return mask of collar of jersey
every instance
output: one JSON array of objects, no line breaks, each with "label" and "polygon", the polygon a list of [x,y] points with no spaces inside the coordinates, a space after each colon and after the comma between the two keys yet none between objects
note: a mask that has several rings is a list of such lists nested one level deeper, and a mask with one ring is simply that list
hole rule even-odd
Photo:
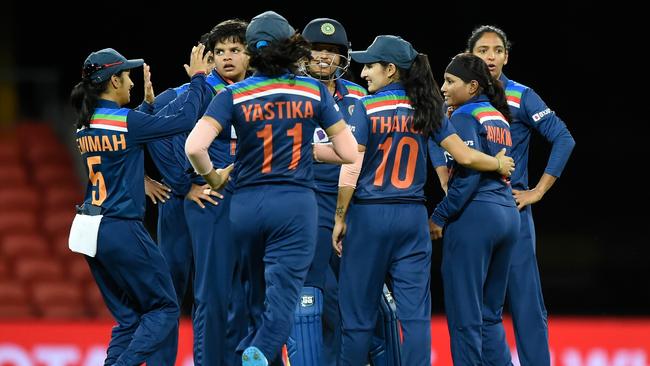
[{"label": "collar of jersey", "polygon": [[120,107],[116,102],[104,99],[99,99],[97,103],[97,104],[96,108],[110,108],[119,109]]},{"label": "collar of jersey", "polygon": [[404,90],[404,89],[403,85],[399,82],[393,82],[381,88],[374,93],[376,94],[387,91],[396,90]]}]

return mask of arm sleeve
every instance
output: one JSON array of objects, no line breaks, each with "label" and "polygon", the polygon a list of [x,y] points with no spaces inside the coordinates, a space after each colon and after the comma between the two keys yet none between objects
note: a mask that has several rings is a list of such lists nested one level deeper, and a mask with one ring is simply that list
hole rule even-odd
[{"label": "arm sleeve", "polygon": [[[480,181],[481,173],[477,171],[456,165],[453,176],[450,181],[447,194],[435,209],[430,219],[439,226],[444,227],[448,220],[459,215],[466,205],[472,198],[478,188]],[[464,141],[473,141],[476,148],[480,150],[482,149],[481,143],[477,129],[478,125],[476,121],[470,116],[465,114],[455,114],[452,118],[454,126]]]},{"label": "arm sleeve", "polygon": [[447,158],[445,154],[445,150],[441,147],[430,137],[427,142],[429,158],[431,162],[433,167],[435,168],[443,166],[447,167]]},{"label": "arm sleeve", "polygon": [[532,89],[527,89],[522,97],[522,105],[525,113],[526,121],[531,127],[537,131],[548,141],[552,144],[551,152],[544,172],[556,177],[560,176],[570,156],[575,145],[575,141],[569,131],[565,124],[542,100]]},{"label": "arm sleeve", "polygon": [[180,110],[175,114],[167,116],[161,116],[157,115],[153,116],[134,110],[129,111],[127,118],[129,133],[136,143],[143,143],[185,132],[191,130],[198,119],[198,114],[205,99],[211,97],[211,91],[205,87],[205,75],[195,75],[191,81],[187,99]]},{"label": "arm sleeve", "polygon": [[186,140],[185,151],[189,159],[189,160],[197,174],[204,175],[210,172],[213,167],[208,151],[208,149],[221,130],[219,125],[205,118],[201,118],[198,122]]},{"label": "arm sleeve", "polygon": [[356,161],[355,159],[354,163],[342,165],[339,175],[339,180],[338,187],[347,187],[356,188],[356,186],[362,165],[365,153],[363,152],[357,152]]}]

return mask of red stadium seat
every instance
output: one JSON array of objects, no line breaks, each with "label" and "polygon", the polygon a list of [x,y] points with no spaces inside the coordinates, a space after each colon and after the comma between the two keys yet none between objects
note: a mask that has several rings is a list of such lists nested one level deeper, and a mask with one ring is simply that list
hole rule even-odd
[{"label": "red stadium seat", "polygon": [[50,257],[46,258],[17,258],[14,264],[14,268],[15,278],[25,283],[31,283],[35,281],[48,280],[58,280],[64,278],[64,272],[62,266],[57,257]]},{"label": "red stadium seat", "polygon": [[63,261],[67,261],[78,254],[69,250],[68,243],[69,233],[61,233],[51,238],[51,249],[52,253],[59,257]]},{"label": "red stadium seat", "polygon": [[14,187],[10,187],[0,188],[0,210],[28,209],[35,210],[39,207],[40,198],[37,192],[33,187],[27,186],[16,186]]},{"label": "red stadium seat", "polygon": [[18,164],[14,163],[6,164],[2,163],[4,164],[0,164],[0,187],[9,187],[22,186],[27,184],[27,174],[25,169],[23,165]]},{"label": "red stadium seat", "polygon": [[38,315],[48,318],[59,318],[70,319],[83,318],[88,316],[88,312],[84,302],[83,292],[79,285],[73,282],[65,281],[47,281],[36,283],[32,287],[32,295],[35,309]]},{"label": "red stadium seat", "polygon": [[5,163],[18,162],[22,158],[20,153],[19,144],[15,140],[7,139],[0,139],[0,164]]},{"label": "red stadium seat", "polygon": [[24,318],[32,316],[32,309],[29,301],[28,294],[24,287],[18,283],[11,281],[4,281],[0,280],[0,318],[10,319],[19,318]]},{"label": "red stadium seat", "polygon": [[78,184],[76,175],[74,173],[71,168],[64,168],[60,165],[39,165],[34,167],[32,172],[36,184],[53,186],[54,185],[67,185]]},{"label": "red stadium seat", "polygon": [[0,255],[4,258],[11,261],[19,257],[46,257],[49,253],[46,239],[39,234],[11,234],[0,237]]},{"label": "red stadium seat", "polygon": [[43,198],[46,209],[62,208],[73,207],[77,204],[81,204],[83,200],[83,193],[80,187],[54,187],[46,190],[44,193]]},{"label": "red stadium seat", "polygon": [[32,210],[0,210],[0,235],[23,233],[31,233],[37,231],[37,214]]},{"label": "red stadium seat", "polygon": [[84,257],[84,255],[76,253],[70,252],[69,256],[65,262],[67,277],[79,283],[89,283],[93,281],[93,278],[88,264]]},{"label": "red stadium seat", "polygon": [[44,141],[57,140],[56,136],[54,132],[49,123],[43,122],[38,122],[25,121],[17,123],[15,128],[17,139],[22,142],[31,141]]},{"label": "red stadium seat", "polygon": [[9,264],[2,258],[0,258],[0,281],[6,280],[10,278],[11,276],[11,272],[9,266]]},{"label": "red stadium seat", "polygon": [[56,209],[45,211],[43,217],[43,225],[45,229],[52,237],[56,237],[58,235],[68,235],[75,215],[74,205],[70,207],[63,207]]}]

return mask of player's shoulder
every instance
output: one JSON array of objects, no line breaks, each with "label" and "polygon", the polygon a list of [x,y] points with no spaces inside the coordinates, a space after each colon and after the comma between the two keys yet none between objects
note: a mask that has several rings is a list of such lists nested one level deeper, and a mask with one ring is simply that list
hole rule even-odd
[{"label": "player's shoulder", "polygon": [[356,99],[360,99],[363,97],[368,95],[366,89],[359,85],[353,82],[343,79],[339,79],[340,82],[346,90],[347,93],[343,97],[350,97]]}]

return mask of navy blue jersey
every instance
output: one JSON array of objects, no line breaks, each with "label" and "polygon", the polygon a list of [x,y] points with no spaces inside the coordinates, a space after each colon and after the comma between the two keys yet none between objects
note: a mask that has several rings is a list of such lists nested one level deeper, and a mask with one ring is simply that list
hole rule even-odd
[{"label": "navy blue jersey", "polygon": [[[363,98],[357,103],[349,123],[359,144],[365,145],[366,150],[354,198],[358,200],[424,201],[423,189],[427,176],[427,139],[421,132],[413,130],[413,119],[414,111],[403,87],[400,83],[393,83],[382,88],[374,94]],[[455,132],[445,117],[441,128],[431,136],[437,144]]]},{"label": "navy blue jersey", "polygon": [[[428,144],[428,150],[429,158],[431,162],[433,167],[436,168],[441,166],[445,166],[450,167],[450,160],[451,156],[437,143],[433,139],[429,139]],[[447,120],[446,114],[443,118]]]},{"label": "navy blue jersey", "polygon": [[511,177],[511,181],[514,189],[524,190],[528,189],[528,157],[531,132],[534,130],[538,132],[553,145],[545,171],[546,173],[556,177],[560,176],[575,144],[574,140],[563,121],[555,114],[531,88],[510,80],[503,73],[500,79],[505,87],[507,100],[512,115],[511,130],[513,144],[510,156],[514,159],[516,167]]},{"label": "navy blue jersey", "polygon": [[[336,90],[334,95],[334,99],[345,120],[348,121],[352,113],[356,101],[367,94],[364,88],[347,80],[339,79],[336,82]],[[338,185],[340,165],[317,162],[315,160],[314,165],[314,175],[316,190],[318,192],[336,194],[338,191]],[[329,142],[328,136],[322,128],[317,127],[314,133],[314,143],[325,143]]]},{"label": "navy blue jersey", "polygon": [[[511,188],[507,179],[495,172],[481,172],[462,166],[452,161],[447,194],[434,210],[432,220],[440,226],[444,226],[447,221],[456,218],[470,201],[483,201],[495,203],[506,206],[515,206]],[[496,155],[502,148],[506,148],[506,155],[510,154],[512,146],[512,141],[509,124],[503,115],[490,104],[486,96],[481,95],[471,99],[453,112],[450,121],[461,138],[469,147],[490,155]]]},{"label": "navy blue jersey", "polygon": [[114,102],[100,99],[88,126],[77,131],[77,145],[88,171],[89,177],[84,203],[102,206],[104,216],[128,219],[142,219],[145,211],[144,176],[144,164],[143,145],[154,140],[189,131],[193,128],[203,104],[212,96],[205,86],[205,76],[197,75],[192,78],[186,100],[182,108],[176,114],[168,116],[155,116],[126,108],[121,108]]},{"label": "navy blue jersey", "polygon": [[342,119],[342,115],[336,108],[332,97],[324,85],[316,80],[306,77],[285,74],[274,78],[257,75],[227,87],[214,98],[207,110],[206,115],[218,121],[227,134],[233,125],[238,139],[239,146],[236,153],[237,187],[270,183],[289,183],[313,188],[312,141],[315,129],[319,126],[326,129]]},{"label": "navy blue jersey", "polygon": [[[163,178],[162,181],[171,187],[175,194],[184,196],[189,191],[191,183],[206,184],[201,176],[194,174],[184,150],[185,142],[188,134],[184,133],[152,142],[146,146]],[[180,109],[187,98],[189,83],[174,88],[170,88],[156,97],[153,107],[153,113],[160,115],[169,115],[175,113]],[[235,159],[236,138],[229,133],[223,133],[210,146],[209,153],[215,167],[220,168],[227,166]],[[217,74],[214,70],[210,75],[206,76],[206,82],[213,91],[214,96],[229,84]],[[207,98],[199,114],[204,113],[211,100]]]}]

